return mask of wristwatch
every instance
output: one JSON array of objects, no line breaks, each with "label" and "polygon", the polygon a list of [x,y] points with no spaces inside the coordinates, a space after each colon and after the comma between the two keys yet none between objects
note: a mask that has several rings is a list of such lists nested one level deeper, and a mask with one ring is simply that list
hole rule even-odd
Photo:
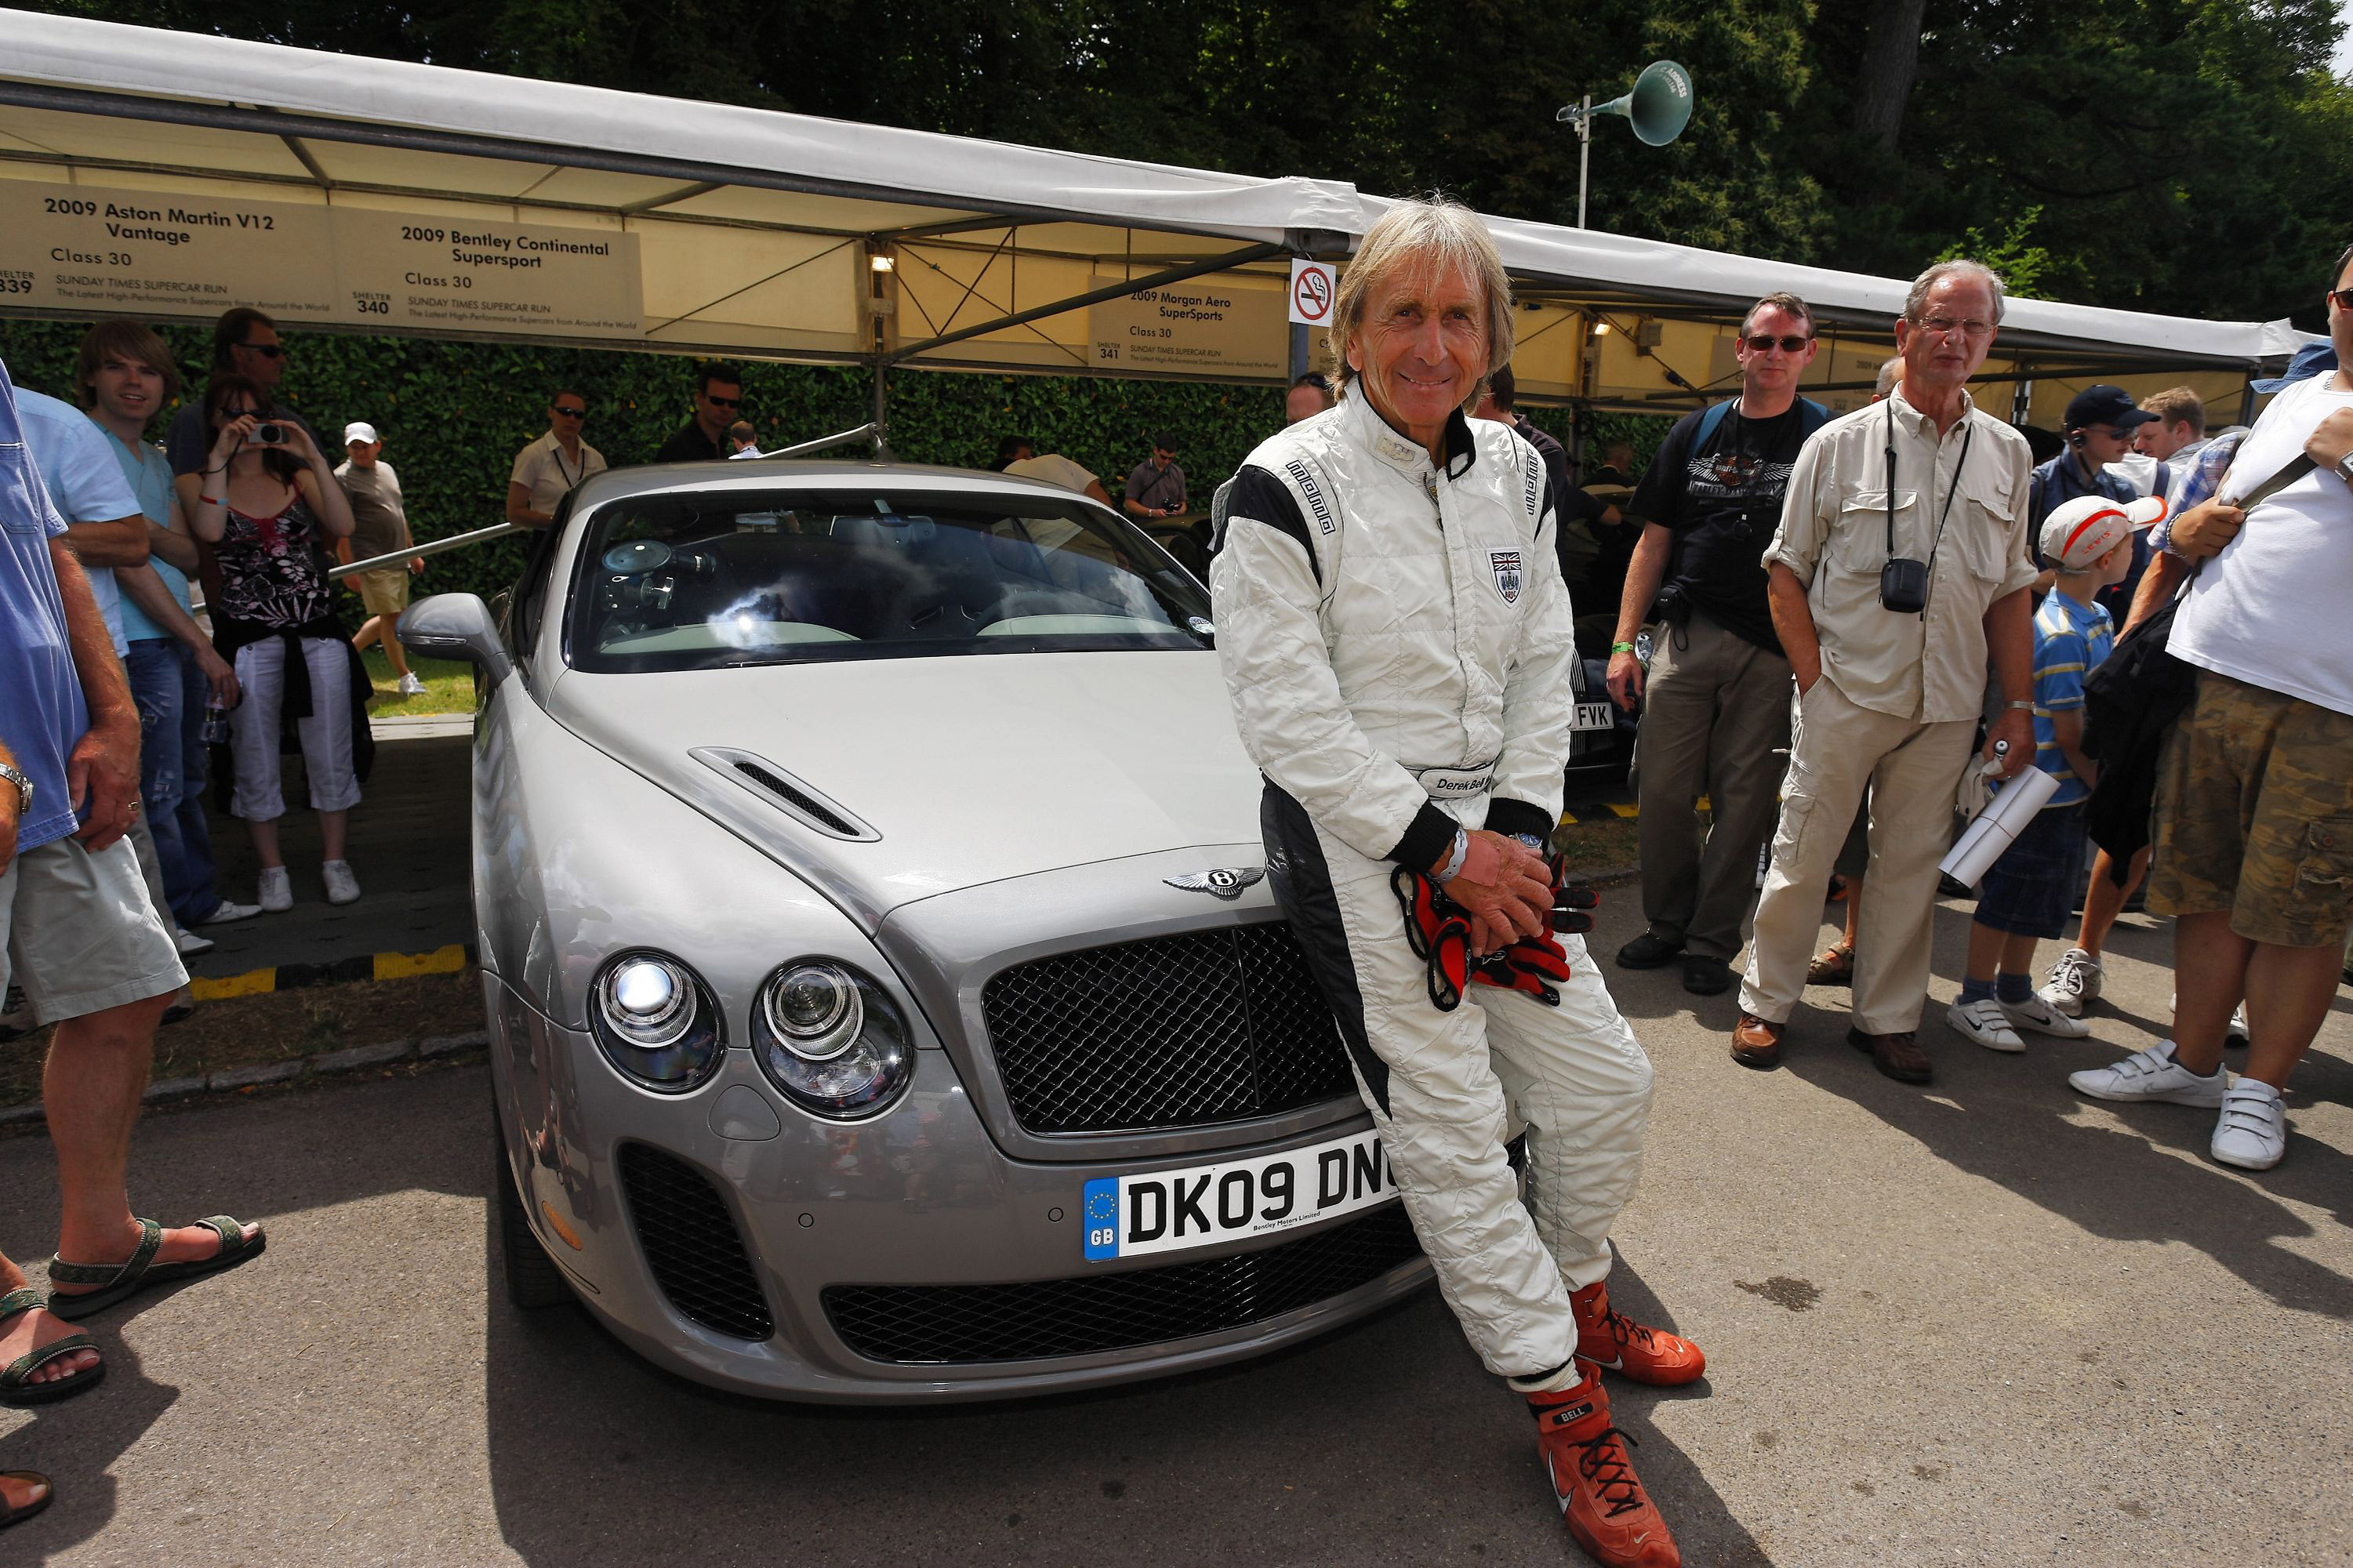
[{"label": "wristwatch", "polygon": [[2353,484],[2353,451],[2348,451],[2345,456],[2340,458],[2335,466],[2336,469],[2349,484]]},{"label": "wristwatch", "polygon": [[19,796],[19,821],[29,816],[35,795],[35,787],[31,780],[15,766],[0,762],[0,778],[15,785]]},{"label": "wristwatch", "polygon": [[2008,700],[2006,704],[2006,708],[2012,710],[2019,710],[2032,711],[2035,705],[2031,700]]}]

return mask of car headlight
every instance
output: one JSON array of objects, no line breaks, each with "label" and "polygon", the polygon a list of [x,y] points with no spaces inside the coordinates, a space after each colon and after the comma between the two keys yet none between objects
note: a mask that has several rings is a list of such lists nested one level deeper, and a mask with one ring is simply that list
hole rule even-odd
[{"label": "car headlight", "polygon": [[588,1012],[592,1031],[607,1059],[626,1079],[658,1092],[681,1093],[699,1086],[716,1068],[723,1056],[718,1008],[698,977],[684,963],[658,952],[633,950],[609,960],[594,983]]},{"label": "car headlight", "polygon": [[912,1078],[915,1054],[910,1029],[897,1005],[878,984],[851,967],[828,959],[798,959],[779,968],[763,986],[753,1010],[754,1055],[765,1074],[794,1102],[820,1116],[844,1120],[870,1114],[894,1098]]}]

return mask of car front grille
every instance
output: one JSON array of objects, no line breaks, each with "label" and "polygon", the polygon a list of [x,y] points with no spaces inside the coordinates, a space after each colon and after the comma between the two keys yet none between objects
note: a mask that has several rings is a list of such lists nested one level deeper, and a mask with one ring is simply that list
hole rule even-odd
[{"label": "car front grille", "polygon": [[774,1334],[774,1321],[731,1214],[712,1182],[697,1169],[668,1153],[643,1144],[627,1143],[617,1152],[618,1170],[642,1250],[654,1279],[672,1306],[685,1317],[718,1333],[740,1340],[763,1341]]},{"label": "car front grille", "polygon": [[983,988],[983,1011],[997,1069],[1018,1123],[1029,1133],[1047,1134],[1186,1128],[1274,1114],[1352,1093],[1354,1082],[1335,1024],[1287,923],[1267,922],[1155,938],[1040,958],[1000,971]]},{"label": "car front grille", "polygon": [[857,1354],[879,1362],[918,1364],[961,1363],[1060,1358],[1155,1344],[1260,1323],[1369,1284],[1420,1253],[1402,1204],[1392,1203],[1369,1215],[1303,1238],[1254,1252],[1128,1271],[1023,1283],[972,1286],[833,1286],[820,1295],[835,1333]]}]

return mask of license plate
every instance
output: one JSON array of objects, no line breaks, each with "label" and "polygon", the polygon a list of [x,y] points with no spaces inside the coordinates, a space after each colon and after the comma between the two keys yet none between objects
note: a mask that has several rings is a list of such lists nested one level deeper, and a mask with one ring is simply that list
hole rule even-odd
[{"label": "license plate", "polygon": [[1084,1184],[1082,1203],[1084,1258],[1092,1261],[1187,1250],[1277,1232],[1376,1206],[1397,1197],[1393,1178],[1376,1132],[1369,1131],[1327,1143],[1251,1159],[1136,1176],[1092,1179]]},{"label": "license plate", "polygon": [[1578,731],[1607,731],[1614,728],[1614,716],[1609,701],[1578,701],[1576,705],[1575,730]]}]

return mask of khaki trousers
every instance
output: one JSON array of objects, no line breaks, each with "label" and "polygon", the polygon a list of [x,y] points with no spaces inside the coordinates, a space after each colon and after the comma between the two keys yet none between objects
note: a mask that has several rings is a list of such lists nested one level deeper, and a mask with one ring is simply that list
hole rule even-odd
[{"label": "khaki trousers", "polygon": [[1972,752],[1975,720],[1927,723],[1862,708],[1849,700],[1826,676],[1799,700],[1793,747],[1767,879],[1758,904],[1740,1005],[1768,1022],[1787,1022],[1802,993],[1806,970],[1822,925],[1824,887],[1865,789],[1870,791],[1869,856],[1857,943],[1852,1009],[1855,1025],[1870,1034],[1905,1033],[1917,1029],[1929,976],[1931,921],[1939,862],[1947,850],[1957,787]]},{"label": "khaki trousers", "polygon": [[[1754,890],[1756,862],[1771,829],[1790,732],[1791,666],[1783,656],[1767,651],[1695,613],[1682,631],[1665,628],[1647,681],[1640,738],[1638,830],[1644,913],[1652,935],[1681,943],[1693,954],[1729,962],[1741,947],[1740,926]],[[1702,838],[1695,803],[1703,793],[1710,798],[1712,825]]]}]

